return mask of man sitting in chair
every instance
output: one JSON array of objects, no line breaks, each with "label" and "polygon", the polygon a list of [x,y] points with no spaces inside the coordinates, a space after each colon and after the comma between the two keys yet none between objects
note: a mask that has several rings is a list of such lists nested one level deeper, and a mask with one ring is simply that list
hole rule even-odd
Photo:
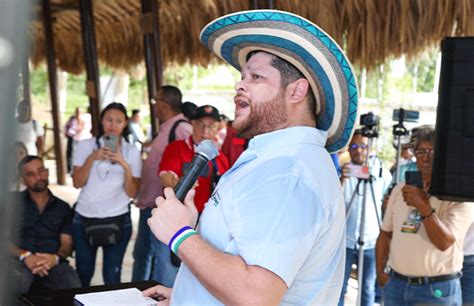
[{"label": "man sitting in chair", "polygon": [[71,209],[68,204],[54,196],[48,188],[48,170],[44,165],[42,159],[37,156],[27,156],[19,162],[18,169],[23,182],[28,187],[25,191],[16,193],[14,199],[17,206],[17,222],[14,222],[15,226],[10,234],[10,251],[12,258],[10,265],[11,276],[13,281],[13,286],[18,294],[27,293],[34,281],[39,282],[41,286],[53,289],[64,289],[82,286],[75,271],[69,264],[66,258],[70,256],[73,248],[71,233]]}]

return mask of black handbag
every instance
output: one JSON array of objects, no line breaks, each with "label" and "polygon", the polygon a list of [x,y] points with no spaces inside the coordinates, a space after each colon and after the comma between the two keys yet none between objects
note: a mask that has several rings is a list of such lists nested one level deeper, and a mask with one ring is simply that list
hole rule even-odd
[{"label": "black handbag", "polygon": [[122,240],[123,215],[120,216],[104,218],[88,218],[82,217],[82,223],[84,227],[85,237],[91,247],[112,245],[116,244]]}]

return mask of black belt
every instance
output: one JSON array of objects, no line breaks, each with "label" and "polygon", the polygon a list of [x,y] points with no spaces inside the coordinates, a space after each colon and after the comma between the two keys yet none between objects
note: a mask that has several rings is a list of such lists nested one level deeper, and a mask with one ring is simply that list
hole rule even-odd
[{"label": "black belt", "polygon": [[459,278],[462,276],[462,272],[457,272],[449,274],[437,276],[429,277],[416,277],[406,276],[396,272],[393,269],[390,273],[390,277],[391,276],[398,278],[407,282],[412,285],[422,285],[430,283],[441,282]]}]

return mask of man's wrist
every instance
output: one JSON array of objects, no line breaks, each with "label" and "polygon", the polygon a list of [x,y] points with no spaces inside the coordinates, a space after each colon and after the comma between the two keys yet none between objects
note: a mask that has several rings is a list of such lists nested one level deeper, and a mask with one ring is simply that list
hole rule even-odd
[{"label": "man's wrist", "polygon": [[193,229],[189,226],[184,226],[173,235],[168,244],[169,249],[178,256],[178,250],[181,244],[188,238],[194,235],[198,234],[198,232]]},{"label": "man's wrist", "polygon": [[435,212],[435,211],[432,207],[430,211],[428,212],[430,213],[421,213],[420,211],[421,217],[420,219],[423,220],[427,219],[431,217],[432,217]]},{"label": "man's wrist", "polygon": [[29,256],[33,254],[29,251],[24,250],[22,251],[21,251],[19,256],[18,259],[22,262]]}]

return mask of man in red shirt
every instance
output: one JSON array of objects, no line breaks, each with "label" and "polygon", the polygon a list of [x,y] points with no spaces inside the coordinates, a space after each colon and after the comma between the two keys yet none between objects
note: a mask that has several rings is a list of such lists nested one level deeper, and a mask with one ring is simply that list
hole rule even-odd
[{"label": "man in red shirt", "polygon": [[[211,140],[216,141],[220,117],[217,109],[210,105],[206,105],[197,108],[194,116],[191,122],[193,127],[193,133],[188,139],[184,140],[175,141],[169,144],[165,150],[159,168],[158,173],[161,184],[165,187],[175,187],[180,178],[192,160],[198,144],[204,140]],[[229,169],[229,162],[226,156],[220,150],[218,155],[214,160],[209,162],[207,167],[198,179],[195,189],[196,189],[195,199],[196,207],[200,213],[204,208],[204,205],[208,200],[220,176]]]}]

